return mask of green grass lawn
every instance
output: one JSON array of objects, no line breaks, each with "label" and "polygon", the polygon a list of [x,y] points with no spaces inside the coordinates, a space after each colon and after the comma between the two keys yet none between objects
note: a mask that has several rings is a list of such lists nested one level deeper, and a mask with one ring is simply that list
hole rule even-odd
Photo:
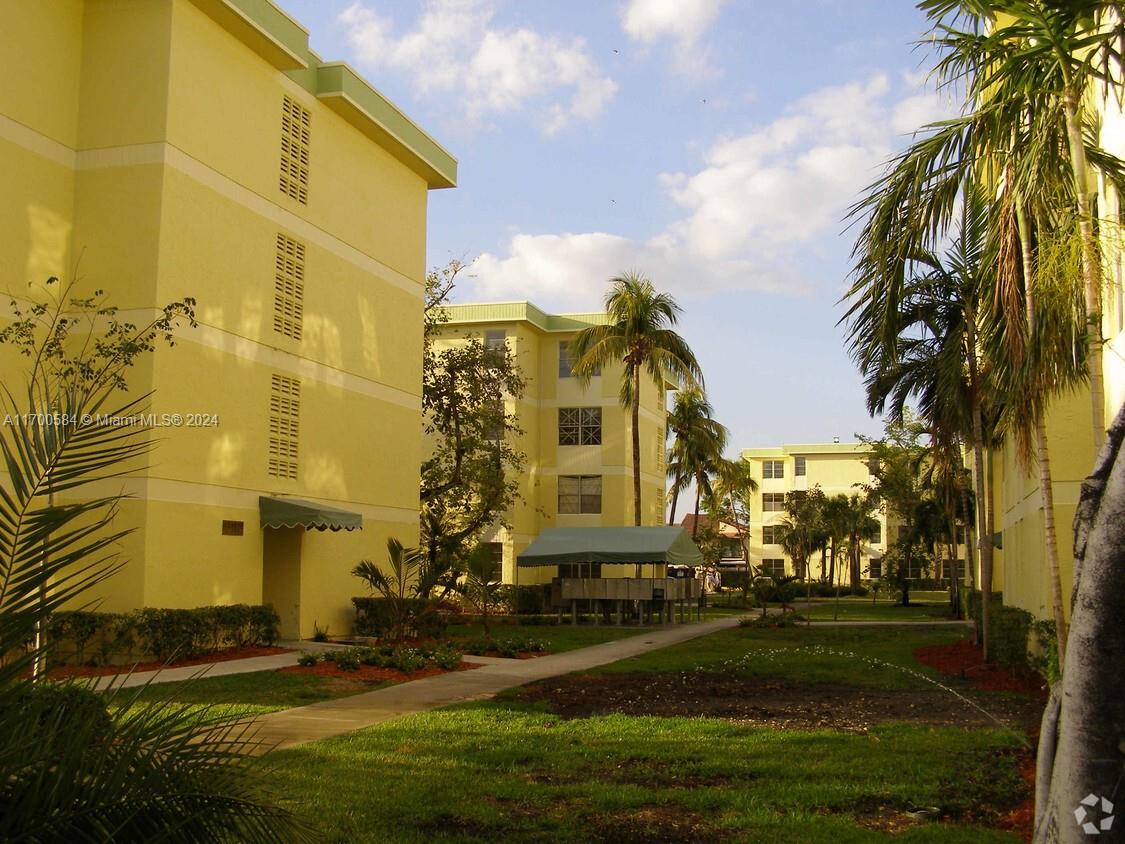
[{"label": "green grass lawn", "polygon": [[893,601],[881,600],[873,603],[870,598],[841,598],[838,602],[833,599],[815,599],[811,605],[801,605],[796,608],[798,613],[815,621],[880,621],[925,622],[951,620],[947,600],[935,602],[911,601],[910,605],[904,607]]},{"label": "green grass lawn", "polygon": [[[731,671],[754,676],[779,676],[810,682],[828,682],[884,688],[922,688],[929,684],[917,674],[936,678],[937,673],[913,660],[913,651],[920,646],[953,642],[964,637],[964,631],[956,629],[909,628],[802,627],[773,629],[741,628],[721,631],[701,638],[600,667],[593,673],[619,673],[708,670]],[[907,669],[902,671],[883,663]]]},{"label": "green grass lawn", "polygon": [[[751,726],[719,718],[602,714],[566,719],[551,711],[549,702],[513,690],[494,699],[420,714],[269,756],[278,793],[295,801],[332,842],[644,842],[877,842],[1017,842],[1018,836],[1001,830],[1003,816],[1028,796],[1019,772],[1020,738],[1007,730],[875,723],[867,733]],[[926,673],[911,657],[915,647],[957,640],[961,631],[918,628],[821,628],[803,629],[732,629],[603,667],[596,672],[631,674],[709,670],[894,689],[930,688],[922,678],[879,665],[873,658]],[[936,806],[939,819],[923,820],[910,813]],[[840,656],[849,651],[869,658]]]},{"label": "green grass lawn", "polygon": [[[588,621],[577,626],[567,625],[537,625],[491,624],[492,635],[497,641],[515,638],[532,638],[548,643],[547,652],[554,653],[568,651],[649,632],[652,628],[633,625],[594,625]],[[447,632],[447,637],[476,637],[484,635],[483,627],[478,623],[450,625]]]},{"label": "green grass lawn", "polygon": [[508,701],[493,701],[440,710],[270,755],[277,792],[298,802],[334,842],[426,842],[434,839],[463,842],[693,842],[697,841],[842,842],[885,841],[888,824],[902,825],[908,811],[933,806],[949,817],[941,823],[907,821],[894,840],[905,842],[1016,842],[1015,836],[971,825],[1018,803],[1023,797],[1012,737],[997,731],[885,727],[864,735],[748,728],[717,719],[608,716],[569,720]]},{"label": "green grass lawn", "polygon": [[126,705],[129,701],[145,702],[155,700],[168,700],[176,703],[196,705],[215,705],[219,710],[246,715],[257,715],[304,705],[318,701],[346,696],[376,689],[379,685],[352,680],[276,671],[261,671],[235,675],[153,684],[139,690],[126,689],[113,693],[116,705]]}]

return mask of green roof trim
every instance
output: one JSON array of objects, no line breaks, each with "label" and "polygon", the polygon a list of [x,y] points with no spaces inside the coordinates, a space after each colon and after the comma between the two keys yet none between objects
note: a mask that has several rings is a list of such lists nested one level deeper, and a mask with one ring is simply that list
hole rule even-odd
[{"label": "green roof trim", "polygon": [[528,567],[582,563],[699,565],[703,560],[701,552],[685,530],[677,526],[653,527],[613,527],[553,528],[545,529],[517,559],[518,567]]},{"label": "green roof trim", "polygon": [[259,496],[260,518],[261,528],[299,528],[336,531],[362,529],[362,515],[326,505],[300,499]]},{"label": "green roof trim", "polygon": [[448,318],[448,325],[500,322],[527,322],[544,332],[576,332],[594,325],[608,324],[608,316],[603,312],[564,314],[549,314],[528,301],[458,304],[446,305],[441,310]]},{"label": "green roof trim", "polygon": [[307,91],[321,100],[364,134],[386,149],[425,180],[429,188],[455,187],[457,179],[457,160],[400,109],[350,67],[341,62],[326,62],[309,49],[309,31],[270,0],[191,0],[207,15]]},{"label": "green roof trim", "polygon": [[405,164],[420,174],[431,188],[455,187],[457,176],[457,160],[417,125],[410,120],[389,100],[345,63],[324,63],[316,68],[317,96],[358,129],[389,150]]}]

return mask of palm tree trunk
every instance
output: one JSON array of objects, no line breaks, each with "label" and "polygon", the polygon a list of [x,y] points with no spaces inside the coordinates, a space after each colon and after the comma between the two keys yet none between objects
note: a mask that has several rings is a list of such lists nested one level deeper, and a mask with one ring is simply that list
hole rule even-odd
[{"label": "palm tree trunk", "polygon": [[1087,321],[1087,335],[1088,363],[1095,453],[1100,452],[1105,439],[1104,382],[1102,352],[1101,301],[1102,273],[1098,247],[1094,235],[1086,153],[1081,128],[1078,124],[1078,94],[1068,85],[1064,98],[1064,110],[1078,207],[1079,227],[1082,243],[1084,293]]},{"label": "palm tree trunk", "polygon": [[696,539],[699,521],[699,509],[701,497],[701,485],[698,478],[695,479],[696,489],[694,509],[694,515],[691,535],[693,540]]},{"label": "palm tree trunk", "polygon": [[681,476],[677,474],[674,480],[668,523],[670,526],[675,524],[675,517],[678,504],[678,500],[680,492],[680,485],[682,481]]},{"label": "palm tree trunk", "polygon": [[[1044,517],[1044,536],[1048,570],[1051,586],[1052,607],[1056,628],[1057,647],[1060,673],[1063,668],[1066,637],[1053,498],[1053,487],[1043,407],[1034,407],[1030,410],[1035,414],[1035,429],[1034,433],[1037,461],[1039,468],[1039,484]],[[1029,343],[1033,342],[1036,325],[1036,312],[1033,267],[1030,243],[1030,228],[1022,203],[1017,202],[1017,212],[1025,286],[1025,298],[1028,338]]]},{"label": "palm tree trunk", "polygon": [[979,526],[978,539],[980,546],[980,580],[982,649],[984,661],[988,662],[990,655],[989,627],[990,623],[990,601],[993,585],[993,532],[991,522],[990,495],[986,495],[984,456],[983,414],[981,403],[977,354],[974,322],[970,319],[968,323],[970,353],[969,357],[971,408],[973,439],[974,482],[976,501],[976,518]]},{"label": "palm tree trunk", "polygon": [[642,523],[641,508],[641,467],[639,423],[640,397],[641,386],[640,381],[640,363],[632,363],[633,388],[631,405],[632,437],[632,455],[634,510],[634,524],[639,527]]}]

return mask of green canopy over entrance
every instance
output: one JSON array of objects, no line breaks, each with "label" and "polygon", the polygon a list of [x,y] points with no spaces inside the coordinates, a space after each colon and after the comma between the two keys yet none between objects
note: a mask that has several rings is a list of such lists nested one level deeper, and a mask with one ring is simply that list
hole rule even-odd
[{"label": "green canopy over entrance", "polygon": [[336,531],[362,529],[362,518],[360,514],[321,504],[298,499],[261,496],[259,500],[260,512],[260,524],[262,528],[287,528],[302,527],[307,529],[328,530]]},{"label": "green canopy over entrance", "polygon": [[703,560],[700,550],[684,530],[677,526],[653,527],[616,527],[550,528],[543,531],[524,552],[518,555],[518,565],[523,567],[586,563],[700,565]]}]

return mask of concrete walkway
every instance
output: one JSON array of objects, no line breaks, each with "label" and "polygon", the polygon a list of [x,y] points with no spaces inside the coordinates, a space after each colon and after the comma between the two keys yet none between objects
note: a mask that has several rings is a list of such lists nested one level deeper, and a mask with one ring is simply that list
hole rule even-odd
[{"label": "concrete walkway", "polygon": [[634,636],[567,652],[523,660],[490,660],[480,668],[444,674],[387,687],[370,692],[267,714],[255,720],[255,738],[262,743],[262,751],[290,747],[357,730],[402,716],[461,702],[486,699],[504,690],[531,682],[607,664],[737,626],[740,617],[727,617],[710,621],[651,629]]},{"label": "concrete walkway", "polygon": [[300,652],[318,652],[346,647],[338,644],[297,641],[281,641],[277,646],[294,649],[287,653],[222,661],[100,677],[91,680],[90,687],[100,691],[116,688],[129,688],[147,684],[180,681],[204,677],[210,678],[277,669],[296,665]]}]

